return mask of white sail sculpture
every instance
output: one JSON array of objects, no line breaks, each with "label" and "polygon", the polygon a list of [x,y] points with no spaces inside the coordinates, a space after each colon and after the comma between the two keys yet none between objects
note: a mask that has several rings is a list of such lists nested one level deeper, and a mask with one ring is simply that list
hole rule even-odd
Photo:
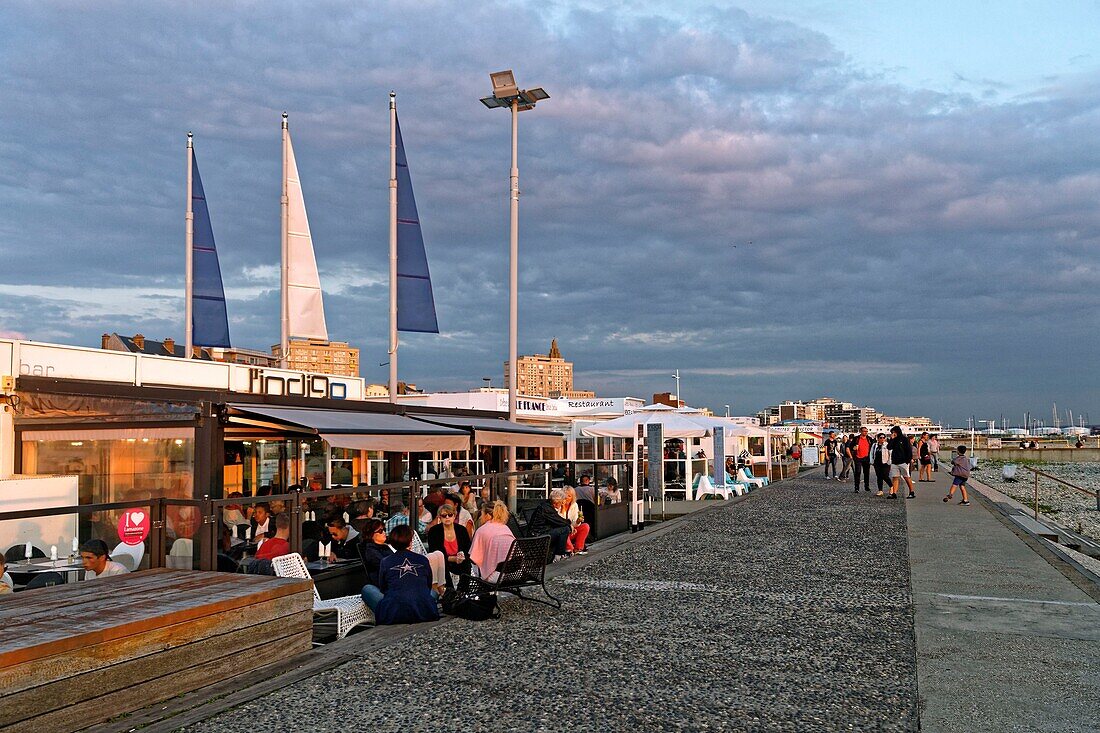
[{"label": "white sail sculpture", "polygon": [[282,258],[282,343],[282,360],[285,368],[289,342],[292,338],[328,340],[321,288],[303,194],[288,128],[287,116],[284,112],[282,122],[283,144]]}]

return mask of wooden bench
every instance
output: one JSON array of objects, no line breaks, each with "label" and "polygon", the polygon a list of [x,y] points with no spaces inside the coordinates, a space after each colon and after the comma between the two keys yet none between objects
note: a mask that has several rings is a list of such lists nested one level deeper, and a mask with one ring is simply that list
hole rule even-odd
[{"label": "wooden bench", "polygon": [[313,592],[310,581],[224,573],[158,569],[0,596],[0,733],[74,731],[307,651],[311,648]]}]

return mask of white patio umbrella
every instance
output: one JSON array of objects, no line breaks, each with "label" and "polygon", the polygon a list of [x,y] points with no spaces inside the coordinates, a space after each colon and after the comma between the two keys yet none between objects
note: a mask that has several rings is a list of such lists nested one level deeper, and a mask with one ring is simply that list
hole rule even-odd
[{"label": "white patio umbrella", "polygon": [[[633,439],[633,450],[632,481],[635,489],[634,493],[633,520],[635,524],[642,524],[642,508],[644,500],[641,495],[641,487],[637,481],[638,450],[641,442],[638,438],[639,426],[643,426],[643,440],[644,438],[644,426],[651,424],[661,424],[664,439],[701,437],[711,435],[713,428],[698,421],[697,417],[681,414],[674,408],[662,405],[650,405],[628,415],[581,429],[584,435],[592,437],[620,437]],[[689,495],[692,477],[690,459],[685,451],[685,473]]]}]

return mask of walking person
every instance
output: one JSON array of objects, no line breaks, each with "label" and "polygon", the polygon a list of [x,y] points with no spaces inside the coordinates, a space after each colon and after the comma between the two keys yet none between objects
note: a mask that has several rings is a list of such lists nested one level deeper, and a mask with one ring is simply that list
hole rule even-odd
[{"label": "walking person", "polygon": [[854,434],[848,434],[843,437],[843,440],[839,448],[842,460],[842,467],[839,478],[842,481],[847,479],[852,465],[852,459],[848,447],[855,436]]},{"label": "walking person", "polygon": [[831,465],[834,479],[839,480],[837,473],[837,460],[838,442],[835,432],[830,432],[827,439],[823,441],[823,445],[825,456],[824,462],[825,468],[825,478],[829,479],[829,470]]},{"label": "walking person", "polygon": [[945,503],[950,502],[953,496],[956,487],[959,487],[961,491],[961,497],[960,506],[970,506],[968,498],[966,483],[970,475],[971,467],[971,461],[966,455],[966,445],[960,445],[957,449],[957,453],[952,462],[951,475],[954,477],[948,493],[943,499]]},{"label": "walking person", "polygon": [[932,460],[933,472],[938,472],[939,463],[938,462],[938,454],[940,447],[937,435],[932,435],[929,441],[929,449]]},{"label": "walking person", "polygon": [[866,427],[861,427],[859,434],[854,436],[847,446],[847,450],[853,467],[854,485],[854,493],[859,493],[860,474],[863,473],[864,490],[870,493],[869,482],[871,440]]},{"label": "walking person", "polygon": [[890,485],[890,453],[887,445],[885,433],[878,433],[876,437],[876,441],[871,447],[870,463],[874,468],[876,474],[878,491],[875,496],[880,497],[884,496],[884,488]]},{"label": "walking person", "polygon": [[908,494],[907,498],[911,499],[915,498],[910,471],[910,464],[913,459],[913,447],[911,442],[904,434],[900,426],[896,425],[890,428],[891,437],[887,444],[891,458],[890,476],[892,481],[890,498],[896,499],[900,482],[903,478],[908,488]]},{"label": "walking person", "polygon": [[917,452],[919,463],[919,467],[918,482],[932,482],[932,461],[929,440],[929,433],[923,432],[917,444]]}]

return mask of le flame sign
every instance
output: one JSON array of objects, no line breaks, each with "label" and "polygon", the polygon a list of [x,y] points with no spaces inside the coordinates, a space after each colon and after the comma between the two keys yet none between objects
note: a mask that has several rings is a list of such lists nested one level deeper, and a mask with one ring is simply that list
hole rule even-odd
[{"label": "le flame sign", "polygon": [[150,519],[147,511],[143,509],[128,509],[123,512],[119,519],[118,526],[118,534],[121,542],[127,545],[135,546],[144,542],[150,534]]}]

